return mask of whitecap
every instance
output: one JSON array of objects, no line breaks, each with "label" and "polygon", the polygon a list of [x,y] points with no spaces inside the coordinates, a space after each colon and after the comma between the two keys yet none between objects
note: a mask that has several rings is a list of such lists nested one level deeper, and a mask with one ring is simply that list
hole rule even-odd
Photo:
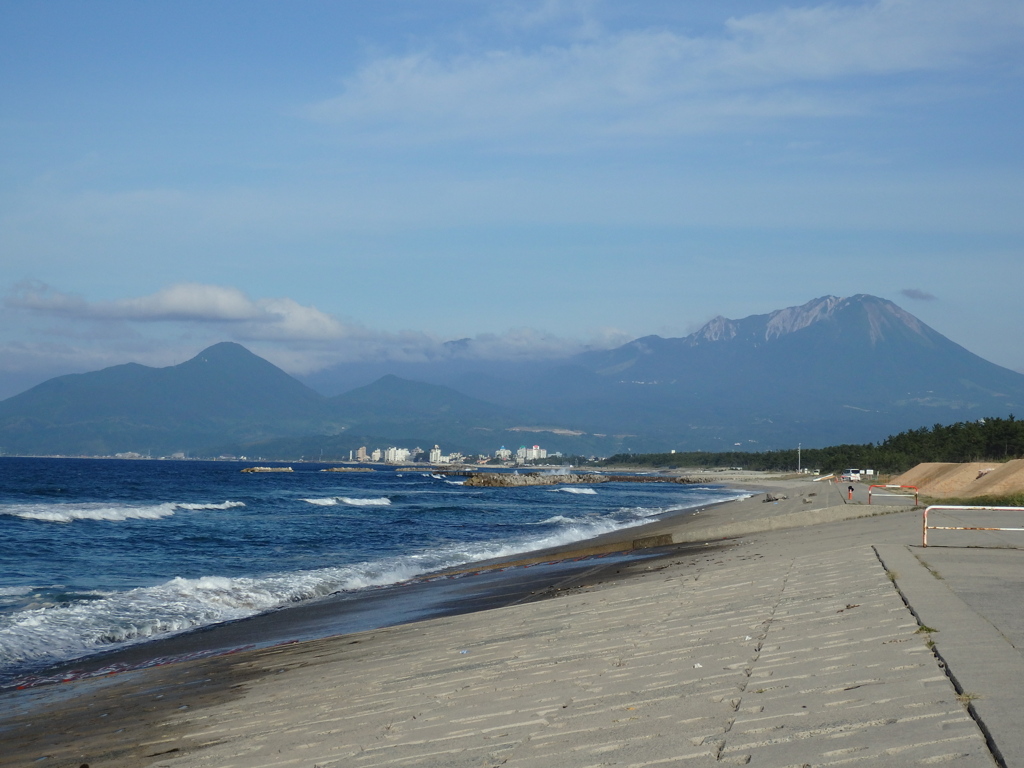
[{"label": "whitecap", "polygon": [[0,617],[0,669],[28,664],[34,667],[80,657],[110,648],[183,632],[198,627],[244,618],[292,603],[324,596],[340,591],[392,584],[420,575],[426,568],[414,558],[393,558],[388,560],[338,567],[254,577],[229,577],[210,575],[197,578],[177,577],[159,585],[117,592],[98,592],[90,594],[88,600],[37,605]]},{"label": "whitecap", "polygon": [[558,487],[550,490],[557,492],[562,492],[583,495],[595,495],[598,493],[595,489],[588,487]]},{"label": "whitecap", "polygon": [[366,506],[387,506],[391,504],[391,500],[387,497],[373,498],[331,497],[324,498],[305,498],[301,500],[313,505],[322,506],[335,506],[340,504],[359,507]]},{"label": "whitecap", "polygon": [[0,587],[0,597],[7,596],[22,596],[30,593],[36,589],[36,587],[30,586],[18,586],[16,587]]},{"label": "whitecap", "polygon": [[206,504],[194,503],[179,503],[175,505],[181,509],[193,511],[212,510],[223,510],[246,506],[244,502],[228,501],[216,504],[210,503]]},{"label": "whitecap", "polygon": [[561,515],[556,515],[541,521],[535,524],[539,525],[561,523],[571,523],[576,521],[572,518]]},{"label": "whitecap", "polygon": [[246,505],[242,502],[227,501],[216,504],[204,504],[177,502],[170,502],[152,505],[114,505],[107,503],[33,504],[9,505],[0,508],[0,514],[44,522],[70,523],[76,521],[122,522],[128,520],[156,520],[174,515],[178,509],[193,511],[210,510],[223,510]]},{"label": "whitecap", "polygon": [[336,497],[328,497],[324,498],[304,498],[300,500],[310,504],[320,506],[336,506],[339,502]]},{"label": "whitecap", "polygon": [[[117,592],[94,593],[87,599],[28,606],[0,617],[0,668],[29,668],[77,658],[114,647],[244,617],[337,592],[392,584],[452,567],[562,545],[648,522],[651,517],[724,499],[718,494],[675,507],[622,507],[611,513],[574,518],[557,514],[542,521],[548,528],[530,528],[534,533],[503,540],[450,542],[411,553],[338,567],[246,577],[229,577],[212,574],[198,578],[175,578],[158,585]],[[305,499],[308,503],[325,505],[384,506],[391,503],[389,498],[331,497],[327,499]]]},{"label": "whitecap", "polygon": [[25,519],[48,522],[69,523],[79,520],[118,522],[132,519],[155,520],[171,516],[175,513],[177,505],[170,503],[146,506],[114,506],[107,504],[94,503],[90,504],[81,503],[62,505],[13,505],[3,508],[0,513]]}]

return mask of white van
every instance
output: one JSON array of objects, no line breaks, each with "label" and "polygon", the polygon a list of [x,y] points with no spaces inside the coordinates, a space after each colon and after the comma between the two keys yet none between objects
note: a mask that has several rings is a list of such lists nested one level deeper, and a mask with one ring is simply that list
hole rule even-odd
[{"label": "white van", "polygon": [[860,481],[861,477],[861,470],[857,469],[845,469],[841,475],[840,479],[844,481]]}]

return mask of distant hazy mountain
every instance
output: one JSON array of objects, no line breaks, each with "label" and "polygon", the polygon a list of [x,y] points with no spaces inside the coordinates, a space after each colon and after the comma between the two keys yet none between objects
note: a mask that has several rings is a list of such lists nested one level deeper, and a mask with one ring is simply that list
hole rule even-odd
[{"label": "distant hazy mountain", "polygon": [[168,368],[153,368],[137,364],[118,365],[95,372],[56,377],[0,403],[0,449],[7,453],[85,454],[106,455],[119,452],[164,454],[180,451],[188,452],[228,440],[251,441],[287,434],[304,434],[333,426],[323,397],[276,367],[235,343],[220,343],[209,348],[185,363]]},{"label": "distant hazy mountain", "polygon": [[[383,447],[382,443],[429,448],[435,441],[448,450],[491,452],[500,445],[540,444],[562,452],[603,453],[622,451],[761,449],[876,441],[909,428],[1024,412],[1024,376],[988,362],[947,339],[889,301],[861,294],[850,298],[823,297],[799,306],[737,320],[718,317],[687,338],[644,337],[614,349],[554,361],[494,364],[466,358],[395,368],[405,376],[386,375],[329,399],[236,344],[217,344],[180,366],[158,369],[132,364],[53,379],[0,403],[0,452],[13,453],[80,454],[203,452],[254,452],[269,456],[344,456],[361,445]],[[349,382],[368,375],[370,367],[350,366]],[[330,377],[320,376],[320,385],[330,389]]]},{"label": "distant hazy mountain", "polygon": [[[848,298],[822,297],[805,304],[739,320],[716,318],[685,338],[644,337],[614,349],[587,353],[566,359],[515,365],[462,358],[396,367],[403,376],[451,387],[528,415],[531,422],[609,436],[604,440],[632,450],[698,449],[767,448],[875,441],[908,428],[1024,412],[1024,376],[986,361],[960,347],[891,302],[864,294]],[[319,374],[314,384],[327,390],[381,369],[349,365],[333,379],[329,370]]]},{"label": "distant hazy mountain", "polygon": [[[801,441],[812,445],[875,441],[903,429],[1021,411],[1024,404],[1024,376],[988,362],[962,348],[889,301],[863,294],[849,298],[824,297],[800,306],[738,320],[715,318],[694,334],[677,340],[646,336],[611,351],[582,354],[562,373],[563,388],[575,381],[588,400],[571,411],[588,424],[599,418],[602,410],[616,414],[617,429],[642,424],[653,434],[676,439],[681,448],[725,446],[739,442],[749,446],[780,447]],[[568,398],[563,409],[578,398]]]},{"label": "distant hazy mountain", "polygon": [[422,437],[422,442],[446,440],[462,444],[466,435],[514,424],[507,409],[475,399],[442,386],[408,381],[389,375],[372,384],[333,398],[326,398],[238,344],[220,342],[181,365],[158,369],[132,364],[52,379],[0,403],[0,452],[25,454],[104,455],[133,452],[145,455],[242,453],[256,446],[276,445],[288,450],[283,456],[312,455],[326,445],[340,457],[367,441]]}]

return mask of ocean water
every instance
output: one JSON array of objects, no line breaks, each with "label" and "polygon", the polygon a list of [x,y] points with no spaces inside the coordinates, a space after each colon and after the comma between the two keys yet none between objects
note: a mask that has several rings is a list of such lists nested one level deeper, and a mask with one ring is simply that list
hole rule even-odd
[{"label": "ocean water", "polygon": [[609,531],[650,522],[661,515],[743,496],[742,492],[719,487],[626,483],[518,488],[464,488],[460,479],[420,471],[322,472],[327,465],[300,462],[291,473],[243,474],[244,462],[0,458],[0,689],[46,666],[335,594],[394,584],[449,567],[586,539]]}]

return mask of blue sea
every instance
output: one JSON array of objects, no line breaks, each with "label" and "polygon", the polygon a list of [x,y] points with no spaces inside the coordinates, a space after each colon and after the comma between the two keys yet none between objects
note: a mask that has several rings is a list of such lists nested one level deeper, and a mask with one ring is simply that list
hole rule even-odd
[{"label": "blue sea", "polygon": [[506,488],[465,488],[460,477],[421,471],[325,472],[326,464],[297,463],[289,473],[241,473],[250,464],[226,461],[66,459],[0,457],[0,689],[51,665],[344,592],[354,592],[397,583],[454,566],[564,544],[655,520],[662,515],[741,497],[743,492],[714,486],[624,483]]}]

